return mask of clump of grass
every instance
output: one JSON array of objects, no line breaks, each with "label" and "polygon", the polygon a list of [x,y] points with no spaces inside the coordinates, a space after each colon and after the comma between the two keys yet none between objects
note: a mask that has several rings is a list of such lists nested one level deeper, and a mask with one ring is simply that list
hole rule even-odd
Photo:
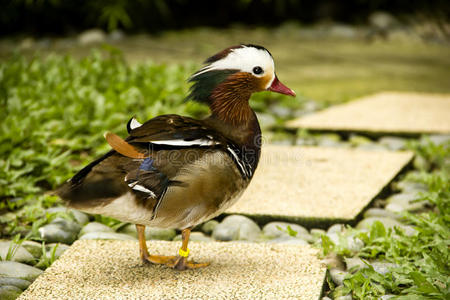
[{"label": "clump of grass", "polygon": [[[404,222],[415,227],[416,233],[408,236],[403,230],[396,228],[387,230],[381,222],[375,222],[369,232],[365,232],[351,229],[353,235],[363,241],[365,245],[355,256],[369,260],[383,260],[396,265],[385,275],[376,272],[370,264],[347,277],[342,286],[335,289],[330,281],[333,296],[350,294],[357,299],[376,299],[385,294],[399,295],[394,299],[447,299],[450,295],[450,186],[450,170],[448,166],[448,157],[450,157],[450,144],[437,146],[431,142],[413,144],[412,148],[416,150],[417,155],[423,155],[432,165],[432,172],[427,172],[412,173],[409,179],[426,184],[429,191],[422,193],[421,200],[426,200],[433,204],[434,209],[418,214],[404,213]],[[342,256],[355,255],[344,246],[334,244],[328,237],[322,236],[322,248],[325,255],[332,252]]]},{"label": "clump of grass", "polygon": [[[16,216],[0,217],[3,230],[0,234],[9,235],[17,233],[27,234],[47,221],[43,214],[45,209],[59,203],[58,198],[45,194],[66,180],[95,157],[109,150],[109,147],[103,138],[103,133],[108,130],[126,137],[126,123],[134,114],[141,122],[158,115],[170,113],[185,115],[199,118],[208,114],[208,108],[197,103],[184,101],[189,89],[186,79],[195,71],[195,66],[191,64],[164,65],[147,62],[131,66],[126,63],[121,53],[106,45],[103,53],[98,51],[78,61],[70,56],[51,55],[45,58],[37,56],[31,59],[27,59],[20,55],[0,64],[0,171],[0,213],[15,211]],[[256,96],[260,101],[255,101],[260,112],[281,98],[263,92]]]}]

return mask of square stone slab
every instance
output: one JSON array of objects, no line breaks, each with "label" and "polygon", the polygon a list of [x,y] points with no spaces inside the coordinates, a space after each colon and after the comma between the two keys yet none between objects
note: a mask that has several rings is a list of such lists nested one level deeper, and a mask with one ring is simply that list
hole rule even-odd
[{"label": "square stone slab", "polygon": [[[319,299],[324,281],[326,268],[317,257],[317,250],[307,246],[221,242],[193,242],[189,244],[192,258],[196,261],[208,261],[212,264],[205,268],[180,272],[162,266],[143,264],[138,256],[138,242],[130,241],[78,240],[18,298],[22,300],[49,299],[289,299]],[[181,243],[177,242],[152,241],[148,243],[150,253],[172,255],[176,253]]]},{"label": "square stone slab", "polygon": [[333,106],[322,111],[293,120],[287,123],[287,126],[291,128],[304,128],[312,130],[341,131],[404,134],[415,135],[423,133],[450,133],[450,95],[387,92],[383,92],[344,104]]},{"label": "square stone slab", "polygon": [[264,145],[259,165],[252,181],[240,200],[226,212],[232,214],[236,213],[259,217],[277,219],[288,219],[302,223],[310,222],[314,225],[326,223],[331,219],[346,221],[354,219],[411,160],[414,155],[410,152],[374,151],[325,147],[309,147],[270,145]]}]

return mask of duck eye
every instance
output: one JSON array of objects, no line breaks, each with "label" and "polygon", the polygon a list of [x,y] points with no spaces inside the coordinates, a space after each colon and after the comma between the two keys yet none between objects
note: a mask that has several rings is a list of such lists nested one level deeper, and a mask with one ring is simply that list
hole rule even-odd
[{"label": "duck eye", "polygon": [[253,73],[257,75],[261,74],[263,73],[263,69],[261,67],[257,66],[253,68]]}]

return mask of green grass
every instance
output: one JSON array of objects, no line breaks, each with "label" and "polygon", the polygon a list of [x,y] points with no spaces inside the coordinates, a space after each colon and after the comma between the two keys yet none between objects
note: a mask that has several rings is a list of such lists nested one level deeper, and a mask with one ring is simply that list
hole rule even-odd
[{"label": "green grass", "polygon": [[[307,37],[301,34],[302,30],[310,30],[315,28],[304,28],[300,26],[286,26],[272,29],[249,29],[240,27],[224,30],[215,30],[204,28],[190,30],[167,32],[157,36],[145,35],[130,36],[122,41],[114,42],[114,46],[122,50],[127,61],[136,64],[148,59],[160,63],[183,63],[187,61],[193,62],[198,66],[209,56],[224,48],[240,43],[251,43],[260,44],[268,48],[274,56],[277,72],[281,80],[303,97],[323,102],[339,102],[351,100],[369,94],[386,90],[450,93],[450,58],[447,45],[429,44],[414,40],[393,40],[369,42],[363,38],[339,39],[320,35],[319,29],[316,37]],[[60,47],[57,42],[44,53],[52,52],[69,53],[77,57],[84,57],[90,53],[88,47],[76,45],[70,48]],[[0,48],[0,57],[8,58],[11,53]]]},{"label": "green grass", "polygon": [[345,295],[349,293],[356,299],[376,299],[385,294],[399,295],[394,299],[449,299],[450,295],[450,162],[450,142],[444,145],[437,145],[429,143],[413,143],[411,147],[428,162],[431,170],[422,170],[410,173],[408,180],[424,183],[428,186],[428,191],[422,194],[421,200],[427,200],[434,206],[433,210],[418,214],[405,213],[405,223],[415,226],[417,233],[411,236],[406,235],[401,229],[388,230],[379,222],[374,222],[369,233],[350,228],[343,234],[356,237],[363,241],[365,245],[363,249],[357,253],[353,253],[346,245],[336,245],[327,237],[323,235],[321,247],[325,255],[331,252],[343,257],[355,255],[363,259],[369,260],[380,259],[398,265],[384,275],[379,274],[371,267],[359,270],[346,278],[343,286],[336,288],[330,280],[329,283],[333,296]]},{"label": "green grass", "polygon": [[[102,56],[99,51],[80,60],[67,56],[51,55],[44,58],[37,56],[29,59],[17,54],[9,60],[0,64],[0,141],[0,213],[11,211],[18,212],[19,220],[12,220],[2,215],[0,222],[6,225],[4,234],[10,235],[32,229],[32,223],[42,219],[44,209],[53,205],[59,200],[47,193],[63,182],[94,158],[110,149],[103,137],[104,131],[111,131],[126,137],[126,123],[134,114],[140,122],[161,114],[172,113],[197,117],[205,116],[208,112],[207,107],[193,102],[184,102],[189,86],[185,81],[191,73],[195,71],[195,66],[191,64],[157,64],[149,62],[131,66],[124,60],[121,53],[108,46]],[[293,108],[299,107],[301,102],[286,102],[286,96],[279,96],[269,93],[261,93],[254,96],[256,111],[264,111],[272,103],[279,102]]]}]

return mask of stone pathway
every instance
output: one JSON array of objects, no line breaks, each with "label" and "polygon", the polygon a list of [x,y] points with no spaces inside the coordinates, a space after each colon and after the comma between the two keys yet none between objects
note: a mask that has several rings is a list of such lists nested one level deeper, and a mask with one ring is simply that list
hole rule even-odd
[{"label": "stone pathway", "polygon": [[[211,261],[210,267],[193,271],[178,272],[161,266],[143,265],[139,259],[137,241],[96,241],[79,240],[57,261],[17,299],[173,299],[286,299],[290,298],[310,300],[319,298],[321,294],[326,268],[316,256],[317,250],[307,246],[265,244],[229,243],[210,243],[194,242],[190,244],[192,258],[198,261]],[[151,241],[148,246],[153,253],[170,255],[176,253],[180,243],[174,242]]]},{"label": "stone pathway", "polygon": [[407,93],[383,92],[344,104],[331,107],[320,112],[305,116],[287,123],[287,126],[291,128],[304,128],[312,130],[339,131],[344,131],[374,133],[405,134],[411,134],[415,135],[429,133],[450,133],[450,95]]},{"label": "stone pathway", "polygon": [[397,152],[387,151],[367,151],[355,149],[266,145],[263,149],[260,163],[253,180],[241,199],[226,212],[248,215],[252,217],[264,217],[274,219],[286,219],[292,221],[304,223],[312,222],[314,226],[321,221],[333,219],[332,222],[353,220],[411,160],[413,156],[412,152],[404,151]]}]

